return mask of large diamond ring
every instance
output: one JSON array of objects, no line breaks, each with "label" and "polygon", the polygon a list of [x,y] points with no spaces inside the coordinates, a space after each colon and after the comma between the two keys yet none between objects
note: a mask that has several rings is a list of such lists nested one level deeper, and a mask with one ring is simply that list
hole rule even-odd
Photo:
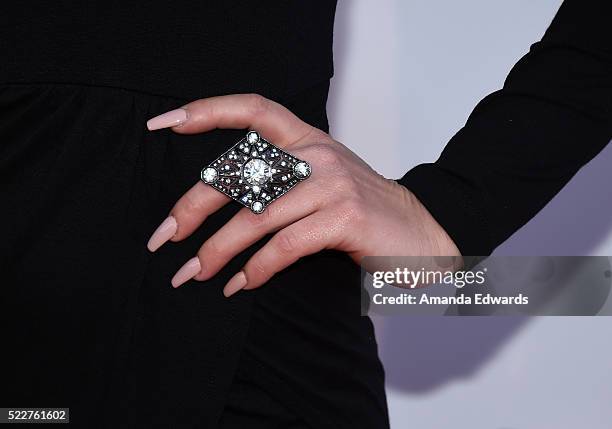
[{"label": "large diamond ring", "polygon": [[311,172],[310,165],[275,146],[263,138],[255,131],[249,131],[243,138],[201,171],[201,180],[245,206],[257,214],[262,213],[269,204],[289,191],[300,181],[309,177]]}]

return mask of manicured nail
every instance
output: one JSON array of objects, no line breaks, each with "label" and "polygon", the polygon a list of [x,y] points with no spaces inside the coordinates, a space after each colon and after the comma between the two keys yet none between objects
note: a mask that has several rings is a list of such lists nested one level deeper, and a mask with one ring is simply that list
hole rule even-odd
[{"label": "manicured nail", "polygon": [[225,286],[223,290],[224,297],[229,297],[245,287],[247,283],[246,277],[243,271],[240,271],[231,278]]},{"label": "manicured nail", "polygon": [[185,263],[177,272],[174,276],[171,281],[172,287],[176,288],[196,276],[201,270],[201,266],[198,257],[194,257]]},{"label": "manicured nail", "polygon": [[165,128],[178,126],[186,121],[188,116],[185,109],[180,108],[165,113],[155,117],[147,121],[147,128],[151,131],[160,129]]},{"label": "manicured nail", "polygon": [[152,252],[156,251],[159,248],[176,234],[177,228],[177,224],[176,220],[173,216],[169,216],[161,223],[151,236],[147,244],[148,249]]}]

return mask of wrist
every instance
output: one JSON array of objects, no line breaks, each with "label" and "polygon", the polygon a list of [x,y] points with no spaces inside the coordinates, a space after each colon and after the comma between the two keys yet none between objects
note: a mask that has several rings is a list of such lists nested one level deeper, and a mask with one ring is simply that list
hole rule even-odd
[{"label": "wrist", "polygon": [[405,212],[409,214],[410,222],[416,223],[420,228],[421,243],[419,243],[420,253],[424,256],[448,256],[461,257],[462,255],[457,246],[445,229],[439,224],[433,216],[414,194],[406,187],[396,182],[394,182],[402,195],[401,199],[406,208]]}]

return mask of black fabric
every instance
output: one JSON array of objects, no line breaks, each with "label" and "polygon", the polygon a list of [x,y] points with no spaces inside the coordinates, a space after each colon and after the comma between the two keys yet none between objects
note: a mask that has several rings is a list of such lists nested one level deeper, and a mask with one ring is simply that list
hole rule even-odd
[{"label": "black fabric", "polygon": [[241,362],[232,382],[231,390],[228,395],[223,414],[219,422],[219,429],[236,429],[240,428],[259,429],[268,429],[272,428],[285,429],[309,429],[313,428],[293,411],[288,409],[272,395],[262,389],[261,385],[253,382],[253,370],[258,368],[245,362]]},{"label": "black fabric", "polygon": [[[288,421],[319,428],[388,427],[382,372],[370,320],[359,316],[359,272],[347,256],[330,251],[305,258],[270,281],[266,287],[224,299],[220,288],[260,244],[240,255],[213,279],[204,283],[191,282],[173,291],[168,280],[205,240],[239,209],[230,204],[212,217],[186,242],[166,245],[152,256],[145,248],[147,238],[179,196],[197,180],[200,168],[238,139],[241,131],[217,131],[195,136],[179,136],[167,130],[149,134],[144,127],[146,119],[199,97],[238,92],[257,92],[283,103],[307,121],[326,130],[325,104],[332,67],[331,49],[334,2],[228,1],[220,2],[122,2],[30,1],[6,3],[0,14],[0,189],[2,200],[0,255],[3,377],[0,389],[1,406],[69,406],[74,428],[207,427],[245,425],[244,416],[252,414],[247,395],[263,396],[262,410],[276,425]],[[416,193],[466,254],[486,254],[539,210],[583,164],[610,140],[610,46],[606,20],[610,6],[602,1],[567,0],[544,38],[513,70],[502,90],[483,100],[435,164],[416,167],[400,181]]]},{"label": "black fabric", "polygon": [[332,75],[332,33],[336,2],[332,0],[314,0],[305,2],[298,0],[275,1],[271,0],[175,1],[171,2],[124,0],[93,1],[61,0],[24,0],[17,2],[5,2],[0,9],[0,56],[3,82],[27,83],[38,82],[51,82],[127,88],[155,94],[193,99],[219,94],[253,92],[272,98],[294,94]]},{"label": "black fabric", "polygon": [[1,406],[70,407],[72,428],[179,428],[250,427],[265,422],[269,428],[290,423],[319,428],[388,427],[383,376],[370,319],[359,316],[359,270],[347,256],[332,250],[305,258],[258,290],[242,292],[228,300],[222,296],[222,287],[262,242],[238,256],[214,278],[204,283],[189,282],[175,291],[168,282],[176,270],[240,208],[231,203],[208,219],[193,236],[181,243],[169,243],[152,255],[145,249],[147,239],[178,198],[198,180],[199,170],[243,135],[244,131],[219,130],[199,135],[178,135],[168,130],[147,132],[145,120],[203,96],[254,91],[281,102],[310,124],[327,130],[326,101],[332,69],[331,46],[335,2],[264,1],[184,2],[13,2],[2,6],[0,16],[0,193],[2,197],[0,255],[0,306],[3,370],[0,392]]},{"label": "black fabric", "polygon": [[487,255],[537,213],[573,176],[580,168],[597,154],[612,138],[612,36],[609,19],[612,14],[612,3],[606,0],[565,0],[544,36],[516,65],[507,78],[503,88],[482,100],[470,116],[466,124],[451,140],[435,163],[419,165],[398,180],[416,195],[453,239],[463,255]]}]

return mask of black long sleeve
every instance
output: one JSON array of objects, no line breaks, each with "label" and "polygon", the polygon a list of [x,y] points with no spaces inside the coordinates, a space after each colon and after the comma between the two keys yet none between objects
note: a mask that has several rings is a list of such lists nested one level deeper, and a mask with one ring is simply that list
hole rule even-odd
[{"label": "black long sleeve", "polygon": [[508,76],[502,89],[484,98],[472,112],[466,124],[449,142],[436,162],[415,167],[397,181],[412,191],[453,239],[463,255],[487,255],[543,208],[580,168],[600,152],[612,138],[612,32],[610,26],[612,3],[608,0],[566,0],[540,42],[534,44],[528,53],[517,63]]}]

